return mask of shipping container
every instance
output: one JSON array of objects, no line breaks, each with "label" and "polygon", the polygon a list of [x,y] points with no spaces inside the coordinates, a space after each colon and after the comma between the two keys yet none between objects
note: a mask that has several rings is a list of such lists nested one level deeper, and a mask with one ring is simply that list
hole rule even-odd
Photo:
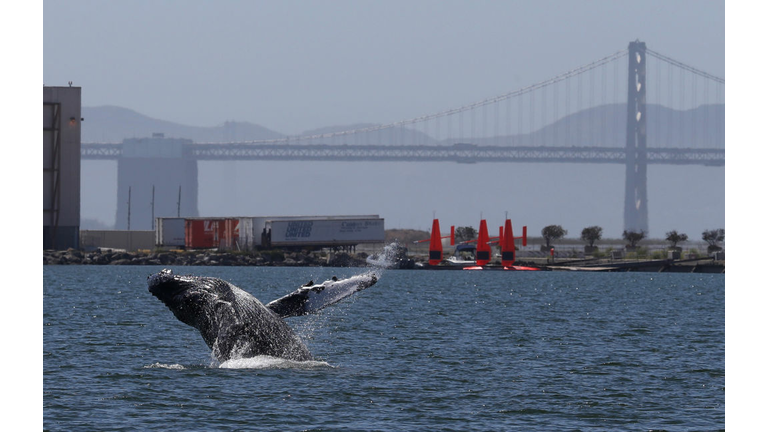
[{"label": "shipping container", "polygon": [[156,218],[155,231],[155,245],[158,247],[185,247],[185,218]]},{"label": "shipping container", "polygon": [[[361,216],[281,216],[259,217],[210,217],[180,218],[157,218],[155,237],[158,246],[171,247],[184,247],[192,249],[203,249],[214,248],[245,251],[257,248],[265,248],[287,246],[311,246],[318,247],[351,246],[363,243],[380,243],[384,241],[384,221],[377,215],[363,215]],[[278,238],[274,236],[275,228]]]},{"label": "shipping container", "polygon": [[322,247],[352,246],[365,243],[383,243],[385,238],[384,219],[376,217],[368,218],[320,217],[314,218],[271,220],[266,222],[263,230],[264,238],[261,245],[268,247],[305,246]]},{"label": "shipping container", "polygon": [[249,250],[255,248],[253,233],[253,219],[249,217],[241,217],[236,219],[239,219],[238,238],[233,245],[233,249],[238,250]]},{"label": "shipping container", "polygon": [[250,240],[252,247],[261,248],[271,247],[268,245],[267,225],[273,222],[278,221],[305,220],[368,220],[376,220],[380,219],[378,215],[337,215],[327,216],[305,215],[303,216],[261,216],[248,218],[251,224],[250,229],[251,236]]},{"label": "shipping container", "polygon": [[236,246],[239,236],[239,219],[227,219],[221,222],[223,224],[220,232],[221,236],[219,247],[223,249],[233,249],[235,244]]},{"label": "shipping container", "polygon": [[225,218],[197,218],[193,219],[185,219],[185,247],[192,249],[220,248],[223,237],[223,230],[225,226]]},{"label": "shipping container", "polygon": [[232,250],[246,250],[251,247],[248,233],[253,230],[251,228],[250,218],[233,218],[223,221],[224,227],[222,231],[222,237],[221,248]]},{"label": "shipping container", "polygon": [[248,217],[242,217],[238,218],[188,218],[184,219],[184,244],[187,248],[196,249],[216,248],[234,250],[247,250],[254,247],[253,240],[253,236],[252,219]]}]

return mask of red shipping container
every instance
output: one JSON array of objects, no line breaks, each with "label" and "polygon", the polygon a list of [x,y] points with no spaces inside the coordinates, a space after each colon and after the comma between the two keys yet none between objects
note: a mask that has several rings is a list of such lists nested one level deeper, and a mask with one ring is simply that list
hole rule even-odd
[{"label": "red shipping container", "polygon": [[220,244],[220,239],[222,239],[222,231],[225,225],[223,219],[185,219],[185,247],[192,249],[219,248]]},{"label": "red shipping container", "polygon": [[222,247],[228,249],[238,249],[239,231],[240,219],[226,219],[223,224],[224,226],[222,232]]}]

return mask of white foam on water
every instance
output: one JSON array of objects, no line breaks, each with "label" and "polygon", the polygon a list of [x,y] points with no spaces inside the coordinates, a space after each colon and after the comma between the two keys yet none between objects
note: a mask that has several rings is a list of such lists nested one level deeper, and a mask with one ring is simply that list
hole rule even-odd
[{"label": "white foam on water", "polygon": [[314,360],[304,361],[298,361],[286,359],[263,355],[253,357],[249,358],[231,359],[222,363],[217,367],[228,369],[306,369],[332,367],[328,362]]},{"label": "white foam on water", "polygon": [[186,369],[186,367],[182,365],[178,364],[164,364],[157,362],[150,365],[144,366],[144,368],[152,369],[155,368],[167,369],[176,370],[182,370]]}]

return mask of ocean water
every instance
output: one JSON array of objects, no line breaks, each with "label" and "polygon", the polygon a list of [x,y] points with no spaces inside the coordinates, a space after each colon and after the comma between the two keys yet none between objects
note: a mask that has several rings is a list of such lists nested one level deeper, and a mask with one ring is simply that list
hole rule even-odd
[{"label": "ocean water", "polygon": [[[708,431],[725,429],[725,275],[683,274],[382,270],[378,284],[316,315],[287,319],[311,350],[316,360],[298,363],[265,356],[217,363],[196,330],[178,321],[170,311],[147,291],[146,278],[161,267],[132,266],[45,266],[43,326],[43,429],[54,431],[160,430],[165,431],[381,431],[404,430],[485,431],[516,430],[555,431]],[[176,267],[174,273],[222,277],[266,303],[292,291],[305,282],[355,275],[367,269],[351,268]]]}]

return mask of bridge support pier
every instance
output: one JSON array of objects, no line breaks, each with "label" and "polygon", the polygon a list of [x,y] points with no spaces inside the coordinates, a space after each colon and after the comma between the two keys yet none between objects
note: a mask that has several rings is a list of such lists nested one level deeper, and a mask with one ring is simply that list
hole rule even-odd
[{"label": "bridge support pier", "polygon": [[635,41],[629,44],[628,88],[627,107],[626,166],[625,198],[624,213],[624,230],[649,233],[648,217],[647,192],[647,145],[646,86],[646,47],[644,42]]}]

